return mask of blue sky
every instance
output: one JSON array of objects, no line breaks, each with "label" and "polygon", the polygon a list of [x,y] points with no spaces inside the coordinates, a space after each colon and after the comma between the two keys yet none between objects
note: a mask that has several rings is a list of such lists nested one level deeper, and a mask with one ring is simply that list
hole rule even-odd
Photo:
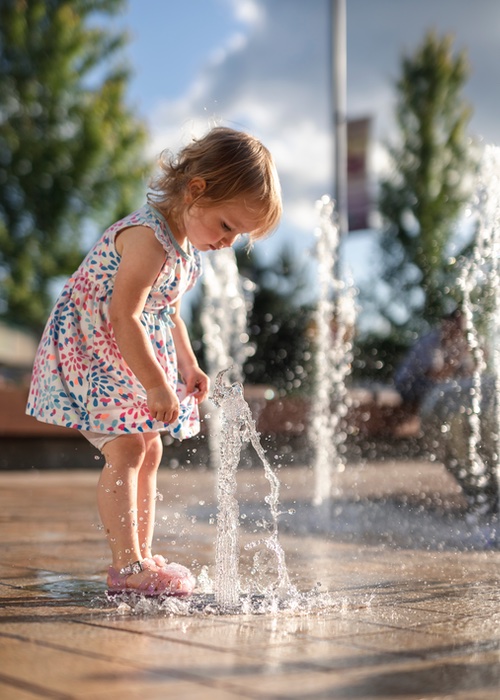
[{"label": "blue sky", "polygon": [[[332,155],[329,64],[329,0],[129,0],[127,12],[115,21],[129,30],[131,40],[126,54],[134,72],[128,97],[149,125],[151,155],[166,147],[175,148],[218,122],[250,130],[264,141],[275,155],[284,190],[285,214],[281,228],[269,240],[258,245],[262,255],[274,255],[282,246],[291,244],[299,251],[313,246],[313,232],[316,225],[315,200],[332,192]],[[453,33],[456,49],[467,49],[473,72],[464,91],[474,110],[470,131],[473,136],[500,145],[500,92],[498,88],[500,63],[500,2],[496,0],[347,0],[347,108],[349,117],[373,116],[370,168],[374,179],[384,166],[384,141],[393,139],[394,81],[398,78],[401,55],[413,52],[428,29],[435,28],[439,34]],[[370,244],[376,234],[351,234],[343,254],[355,277],[368,275],[373,266],[374,249]]]},{"label": "blue sky", "polygon": [[120,22],[126,27],[131,39],[128,51],[133,70],[131,95],[143,114],[153,111],[163,99],[174,99],[182,96],[190,84],[194,82],[202,68],[217,50],[239,26],[233,12],[229,11],[226,3],[215,0],[129,0],[128,10]]}]

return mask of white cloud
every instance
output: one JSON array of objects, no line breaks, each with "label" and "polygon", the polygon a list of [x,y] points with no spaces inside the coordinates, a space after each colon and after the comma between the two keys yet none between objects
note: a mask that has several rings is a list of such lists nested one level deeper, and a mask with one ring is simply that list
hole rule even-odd
[{"label": "white cloud", "polygon": [[210,58],[209,63],[211,70],[216,69],[218,65],[222,64],[229,59],[232,54],[243,50],[246,46],[249,38],[241,32],[237,32],[230,36],[226,43],[213,51]]},{"label": "white cloud", "polygon": [[260,2],[253,0],[225,0],[232,10],[236,19],[241,22],[250,25],[260,25],[264,21],[265,15],[265,9]]},{"label": "white cloud", "polygon": [[162,102],[151,118],[153,137],[152,150],[157,153],[166,143],[174,150],[191,137],[205,131],[215,123],[223,123],[252,132],[266,144],[274,155],[282,181],[285,201],[285,224],[295,229],[314,230],[314,201],[330,188],[332,153],[331,137],[328,122],[328,82],[326,12],[327,0],[315,0],[313,12],[310,5],[299,0],[225,0],[240,25],[208,59],[197,79],[186,91],[181,99]]},{"label": "white cloud", "polygon": [[[234,29],[208,59],[196,78],[179,100],[162,102],[151,118],[155,153],[166,145],[174,149],[194,135],[202,133],[217,122],[249,130],[261,139],[275,155],[283,186],[285,210],[283,234],[287,239],[291,232],[300,240],[306,230],[313,231],[315,226],[315,202],[322,194],[331,192],[333,151],[331,121],[330,46],[329,0],[219,0],[225,3],[235,19]],[[347,104],[349,117],[373,115],[374,121],[372,133],[375,139],[370,158],[373,173],[383,172],[387,166],[386,154],[378,141],[394,138],[394,83],[399,75],[401,55],[414,50],[430,27],[434,26],[439,34],[455,31],[457,49],[465,46],[470,52],[474,70],[468,90],[475,100],[475,129],[500,142],[496,117],[499,99],[492,76],[500,61],[500,45],[491,26],[500,22],[500,4],[495,0],[472,3],[468,0],[421,0],[417,3],[412,0],[349,0],[347,10],[348,85]],[[481,32],[469,33],[477,21],[490,28],[485,34],[485,47],[481,46]],[[492,20],[489,26],[487,16],[475,7],[479,4]],[[274,240],[280,241],[281,228]]]},{"label": "white cloud", "polygon": [[[318,215],[316,203],[319,198],[315,199],[303,197],[302,198],[290,199],[284,214],[284,222],[292,229],[298,230],[304,234],[309,234],[313,235],[318,222]],[[311,246],[313,239],[311,236]]]}]

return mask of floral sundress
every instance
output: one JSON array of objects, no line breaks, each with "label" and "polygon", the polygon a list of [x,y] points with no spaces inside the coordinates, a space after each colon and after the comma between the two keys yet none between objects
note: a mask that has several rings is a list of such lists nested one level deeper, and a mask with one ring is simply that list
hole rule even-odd
[{"label": "floral sundress", "polygon": [[[177,361],[171,331],[171,307],[195,282],[201,271],[200,252],[191,246],[187,253],[177,243],[165,219],[152,205],[147,205],[112,225],[95,244],[73,276],[66,283],[48,320],[36,354],[26,412],[41,421],[80,430],[116,434],[164,431],[181,440],[197,434],[200,428],[198,407],[194,397],[186,394],[186,387],[177,371]],[[110,302],[120,257],[115,248],[115,238],[121,230],[134,226],[145,226],[152,229],[165,251],[165,262],[149,294],[141,318],[158,361],[165,371],[169,385],[177,392],[181,406],[180,419],[169,425],[152,419],[146,405],[146,391],[122,358],[115,339],[109,315]]]}]

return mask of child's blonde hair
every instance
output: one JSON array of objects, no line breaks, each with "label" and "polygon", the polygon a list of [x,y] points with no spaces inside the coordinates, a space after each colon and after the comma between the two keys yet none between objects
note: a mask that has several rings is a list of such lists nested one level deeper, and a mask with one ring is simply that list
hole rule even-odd
[{"label": "child's blonde hair", "polygon": [[251,241],[261,238],[277,227],[282,213],[281,188],[272,156],[266,147],[256,138],[246,133],[225,127],[214,127],[203,138],[195,139],[173,158],[166,150],[161,154],[159,162],[160,172],[150,183],[151,190],[147,200],[162,210],[170,210],[176,218],[185,207],[184,198],[189,182],[194,178],[202,178],[207,186],[194,201],[200,206],[210,206],[237,199],[243,199],[251,211],[255,207],[259,224],[253,231],[249,232]]}]

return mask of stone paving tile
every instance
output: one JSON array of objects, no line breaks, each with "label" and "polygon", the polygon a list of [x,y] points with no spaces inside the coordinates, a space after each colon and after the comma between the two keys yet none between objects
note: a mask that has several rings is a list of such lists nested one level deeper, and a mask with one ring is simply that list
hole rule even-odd
[{"label": "stone paving tile", "polygon": [[[281,537],[291,578],[302,591],[310,591],[318,581],[332,593],[330,608],[308,614],[224,615],[204,614],[194,609],[188,614],[157,609],[141,614],[132,610],[121,611],[104,599],[104,576],[107,563],[106,547],[99,529],[94,500],[97,471],[0,474],[0,506],[3,547],[0,569],[0,699],[13,700],[31,698],[153,700],[169,697],[195,700],[344,698],[396,700],[487,700],[500,697],[500,552],[428,551],[419,545],[403,548],[359,540],[348,542],[320,532],[286,530]],[[167,469],[161,474],[157,547],[165,554],[213,571],[215,527],[214,474],[205,470],[182,473]],[[392,474],[369,467],[345,478],[346,491],[354,495],[358,477],[363,473],[363,496],[370,496],[369,473],[374,481],[376,498],[390,491]],[[258,511],[267,489],[261,474],[248,470],[239,474],[241,492],[246,494],[245,512]],[[283,470],[288,502],[305,500],[310,483],[310,470],[296,468]],[[436,477],[436,503],[443,488],[456,502],[456,493],[441,470]],[[248,518],[242,523],[241,546],[256,538]],[[253,557],[243,549],[240,570],[243,581],[247,578]],[[393,482],[399,494],[410,487],[401,474]],[[432,476],[432,465],[419,466],[421,478]]]},{"label": "stone paving tile", "polygon": [[13,687],[10,682],[7,685],[3,683],[0,674],[0,697],[5,698],[11,700],[33,700],[34,696],[33,692],[19,688]]}]

